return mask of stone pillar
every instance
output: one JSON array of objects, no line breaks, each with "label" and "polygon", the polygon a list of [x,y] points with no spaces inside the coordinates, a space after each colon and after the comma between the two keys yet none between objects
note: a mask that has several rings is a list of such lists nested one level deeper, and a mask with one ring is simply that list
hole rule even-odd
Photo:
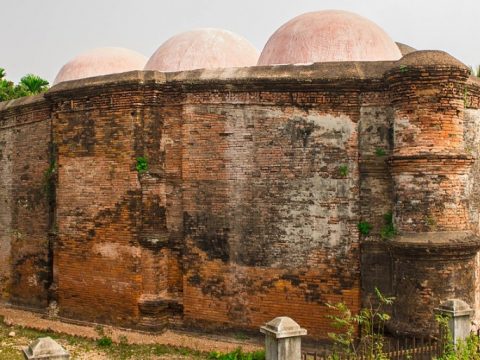
[{"label": "stone pillar", "polygon": [[265,336],[265,342],[266,360],[301,360],[301,336],[307,335],[307,330],[300,327],[295,321],[288,317],[277,317],[260,328],[260,330]]},{"label": "stone pillar", "polygon": [[397,234],[390,242],[393,259],[393,288],[395,299],[391,330],[400,333],[436,333],[438,328],[432,315],[442,299],[461,298],[473,305],[475,294],[475,270],[474,257],[479,248],[479,239],[472,234],[468,213],[468,174],[474,158],[465,151],[463,119],[465,86],[470,72],[466,66],[446,53],[438,51],[419,51],[407,55],[397,62],[394,68],[385,75],[390,91],[394,113],[394,148],[389,162],[394,184],[393,224]]},{"label": "stone pillar", "polygon": [[448,317],[448,328],[453,340],[454,346],[458,344],[459,340],[464,340],[470,335],[471,331],[471,320],[473,313],[473,311],[469,305],[463,301],[458,299],[450,299],[440,305],[440,307],[436,310],[437,314]]}]

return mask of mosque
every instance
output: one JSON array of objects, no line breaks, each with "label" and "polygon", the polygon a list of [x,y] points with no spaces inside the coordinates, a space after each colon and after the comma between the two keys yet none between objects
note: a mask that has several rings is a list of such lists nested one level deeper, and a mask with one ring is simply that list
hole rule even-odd
[{"label": "mosque", "polygon": [[419,51],[394,41],[377,24],[350,12],[329,10],[303,14],[287,22],[272,35],[260,53],[244,38],[223,29],[196,29],[171,37],[150,58],[123,48],[98,48],[77,56],[60,69],[51,89],[44,94],[0,103],[0,300],[13,306],[44,312],[68,321],[108,324],[156,332],[169,327],[219,331],[226,329],[253,331],[276,316],[291,316],[315,338],[326,338],[331,328],[328,305],[343,301],[354,313],[375,300],[375,288],[395,298],[389,330],[399,334],[435,333],[434,309],[449,299],[459,299],[472,308],[474,322],[480,320],[480,197],[475,188],[480,178],[480,83],[461,62],[443,51]]}]

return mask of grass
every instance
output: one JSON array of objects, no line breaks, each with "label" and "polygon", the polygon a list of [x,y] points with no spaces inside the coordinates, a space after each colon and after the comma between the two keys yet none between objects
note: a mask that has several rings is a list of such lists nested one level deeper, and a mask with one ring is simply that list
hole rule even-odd
[{"label": "grass", "polygon": [[[186,348],[182,348],[158,344],[147,345],[129,344],[125,337],[121,337],[119,343],[116,343],[104,333],[103,329],[97,331],[101,337],[95,340],[64,334],[56,333],[52,331],[41,331],[14,326],[7,326],[4,322],[2,317],[0,317],[0,359],[5,360],[24,360],[23,352],[21,350],[22,347],[27,345],[37,338],[49,336],[57,341],[69,351],[72,359],[76,359],[79,356],[86,353],[98,353],[110,359],[121,360],[137,359],[141,360],[156,359],[160,356],[166,356],[166,358],[176,359],[180,356],[189,359],[194,359],[205,360],[210,359],[231,360],[264,360],[264,352],[246,353],[239,349],[229,353],[222,353],[214,352],[206,353]],[[13,337],[8,336],[12,330],[17,334]]]}]

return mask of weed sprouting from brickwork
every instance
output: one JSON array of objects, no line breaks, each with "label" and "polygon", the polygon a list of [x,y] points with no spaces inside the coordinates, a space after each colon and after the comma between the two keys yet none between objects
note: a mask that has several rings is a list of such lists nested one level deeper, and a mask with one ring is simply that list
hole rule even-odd
[{"label": "weed sprouting from brickwork", "polygon": [[369,223],[365,221],[360,221],[357,226],[359,231],[362,235],[369,235],[370,231],[371,231],[373,226]]},{"label": "weed sprouting from brickwork", "polygon": [[51,161],[49,167],[44,173],[44,191],[49,202],[49,203],[53,201],[55,197],[55,178],[57,170],[57,165],[56,161]]},{"label": "weed sprouting from brickwork", "polygon": [[143,173],[148,171],[148,161],[146,157],[138,157],[136,160],[136,169],[138,173]]},{"label": "weed sprouting from brickwork", "polygon": [[375,153],[376,156],[378,157],[382,157],[386,155],[386,151],[382,148],[376,148]]},{"label": "weed sprouting from brickwork", "polygon": [[389,213],[384,214],[384,225],[381,230],[380,233],[381,237],[386,240],[393,238],[397,233],[397,232],[394,226],[393,219],[393,213],[391,212],[387,212]]},{"label": "weed sprouting from brickwork", "polygon": [[348,166],[346,165],[340,165],[338,169],[339,170],[339,174],[343,177],[346,177],[348,174]]}]

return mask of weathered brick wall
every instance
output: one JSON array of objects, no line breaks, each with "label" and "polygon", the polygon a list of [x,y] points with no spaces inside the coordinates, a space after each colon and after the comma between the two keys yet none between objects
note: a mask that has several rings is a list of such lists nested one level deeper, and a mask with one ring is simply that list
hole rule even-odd
[{"label": "weathered brick wall", "polygon": [[138,176],[135,170],[135,132],[140,126],[140,120],[133,103],[141,101],[138,92],[118,93],[105,91],[93,91],[92,97],[89,93],[70,94],[70,98],[54,97],[54,140],[57,148],[58,179],[56,220],[58,229],[54,263],[58,302],[62,316],[101,322],[117,322],[121,324],[133,324],[132,319],[137,316],[136,303],[141,291],[141,278],[138,273],[141,265],[141,249],[134,243],[139,229],[137,223],[141,213],[142,194]]},{"label": "weathered brick wall", "polygon": [[[421,335],[429,332],[434,333],[438,330],[438,325],[434,319],[434,309],[439,307],[440,303],[455,298],[463,300],[473,308],[476,300],[475,286],[476,282],[476,263],[475,250],[478,246],[471,247],[467,246],[448,246],[448,243],[465,242],[463,237],[456,238],[452,233],[428,233],[416,235],[417,243],[404,244],[400,243],[395,251],[395,275],[394,285],[396,289],[394,307],[393,321],[391,327],[398,332]],[[430,246],[421,246],[429,241]]]},{"label": "weathered brick wall", "polygon": [[364,306],[376,301],[375,288],[378,288],[386,296],[392,295],[392,266],[390,253],[388,249],[388,239],[381,235],[386,225],[385,217],[393,211],[393,183],[388,164],[388,160],[391,154],[393,145],[393,110],[389,104],[389,95],[383,82],[377,91],[363,94],[360,120],[359,125],[359,132],[360,204],[360,222],[371,228],[368,234],[361,234],[361,268],[362,302]]},{"label": "weathered brick wall", "polygon": [[49,253],[49,231],[50,223],[48,171],[50,166],[49,149],[51,131],[49,105],[40,95],[32,98],[28,98],[0,104],[0,292],[1,298],[17,305],[41,308],[47,306],[47,294],[51,281],[51,267]]},{"label": "weathered brick wall", "polygon": [[[5,299],[29,306],[47,306],[47,300],[56,300],[63,317],[157,330],[169,324],[207,328],[255,328],[278,315],[290,315],[314,336],[325,339],[330,328],[326,303],[345,302],[354,312],[371,299],[375,287],[398,298],[392,311],[396,331],[415,320],[415,329],[429,329],[433,307],[448,297],[459,297],[472,304],[479,300],[475,292],[475,255],[478,244],[478,205],[474,194],[477,177],[478,99],[479,87],[467,81],[467,70],[447,56],[429,52],[412,53],[399,62],[324,64],[249,68],[173,73],[135,72],[60,84],[46,94],[46,98],[0,108],[0,201],[8,205],[0,208],[0,282]],[[53,199],[40,191],[49,167],[54,170]],[[396,232],[382,237],[386,214],[392,213]],[[358,234],[360,221],[371,225],[370,234]],[[49,248],[48,234],[50,228],[56,232],[54,246]],[[137,169],[139,158],[148,165],[144,172]],[[29,234],[28,242],[18,240],[16,234]]]},{"label": "weathered brick wall", "polygon": [[[471,168],[467,190],[467,195],[469,199],[469,221],[471,225],[471,231],[477,235],[480,235],[480,192],[477,190],[480,183],[480,153],[480,110],[476,108],[471,107],[466,109],[464,119],[465,127],[464,131],[465,147],[466,152],[471,154],[476,160]],[[480,256],[477,253],[475,265],[476,272],[475,285],[476,294],[474,306],[475,314],[475,322],[478,329],[480,322]],[[478,107],[479,102],[471,105]]]},{"label": "weathered brick wall", "polygon": [[433,309],[449,298],[458,298],[474,306],[475,294],[475,256],[479,246],[479,237],[470,230],[468,189],[470,168],[475,158],[465,150],[464,125],[465,91],[469,73],[468,68],[447,54],[440,52],[420,52],[405,56],[386,76],[391,91],[394,110],[394,148],[391,164],[395,187],[395,223],[398,233],[392,243],[394,262],[394,284],[396,299],[394,306],[394,329],[400,332],[436,332],[438,328],[434,321]]},{"label": "weathered brick wall", "polygon": [[182,95],[175,89],[165,90],[161,81],[153,82],[146,87],[144,94],[144,106],[142,111],[143,123],[143,153],[148,161],[148,170],[140,177],[143,193],[140,243],[142,247],[142,271],[143,293],[139,300],[141,323],[145,329],[159,329],[174,321],[177,325],[182,313],[182,260],[183,238],[183,218],[181,184],[182,136]]},{"label": "weathered brick wall", "polygon": [[[74,90],[67,85],[52,90],[48,95],[54,105],[54,140],[57,148],[58,180],[56,221],[58,228],[54,267],[60,316],[157,330],[167,324],[168,316],[181,310],[181,267],[180,262],[182,219],[180,186],[181,168],[181,122],[179,118],[181,110],[172,96],[170,104],[165,104],[162,94],[156,88],[156,80],[162,83],[162,77],[152,73],[150,79],[145,79],[142,73],[134,72],[116,78],[106,86],[99,87],[88,80],[74,84]],[[146,170],[137,169],[140,159],[146,163]],[[149,84],[140,84],[144,80]]]},{"label": "weathered brick wall", "polygon": [[412,232],[462,230],[468,229],[467,202],[465,191],[468,168],[471,162],[468,154],[464,153],[463,124],[463,114],[464,102],[463,91],[468,76],[466,68],[453,65],[437,66],[406,64],[403,68],[392,72],[389,78],[395,110],[395,146],[393,166],[396,194],[400,201],[396,202],[396,220],[399,231]]},{"label": "weathered brick wall", "polygon": [[274,317],[287,314],[307,328],[312,336],[325,337],[330,328],[325,303],[345,302],[355,312],[360,306],[359,250],[357,223],[359,217],[358,194],[358,141],[359,97],[357,92],[339,87],[335,89],[283,92],[260,91],[256,92],[223,92],[188,93],[183,118],[183,198],[186,251],[184,261],[184,313],[186,324],[255,328]]}]

